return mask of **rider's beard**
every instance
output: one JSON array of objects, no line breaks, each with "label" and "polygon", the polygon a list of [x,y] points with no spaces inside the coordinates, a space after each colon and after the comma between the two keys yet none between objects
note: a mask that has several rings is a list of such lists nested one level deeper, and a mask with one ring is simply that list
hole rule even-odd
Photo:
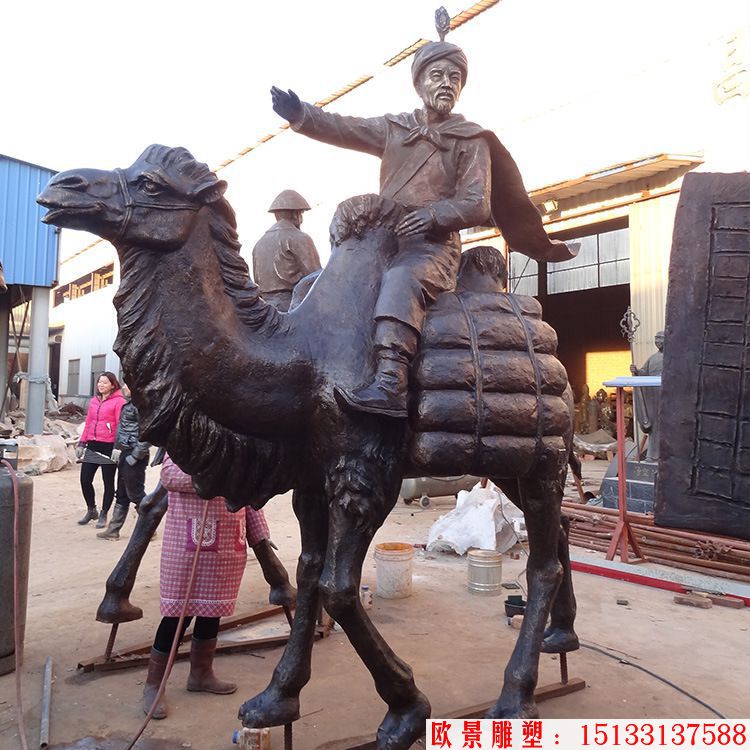
[{"label": "rider's beard", "polygon": [[[450,113],[455,105],[456,99],[452,91],[443,89],[437,92],[430,97],[429,105],[434,111],[441,115],[446,115]],[[443,94],[446,96],[439,96]]]}]

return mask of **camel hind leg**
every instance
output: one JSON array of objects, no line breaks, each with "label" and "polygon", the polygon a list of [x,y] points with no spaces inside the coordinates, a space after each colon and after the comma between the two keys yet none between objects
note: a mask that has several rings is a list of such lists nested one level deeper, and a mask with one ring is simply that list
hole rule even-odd
[{"label": "camel hind leg", "polygon": [[562,515],[560,532],[558,542],[558,558],[563,568],[563,577],[551,607],[550,623],[545,632],[541,650],[545,653],[566,653],[580,648],[579,640],[574,629],[574,625],[576,614],[576,601],[573,588],[569,552],[569,535],[570,521],[568,517]]},{"label": "camel hind leg", "polygon": [[505,671],[502,691],[496,703],[489,710],[486,718],[534,718],[538,716],[534,695],[538,677],[538,663],[546,626],[553,600],[563,579],[563,566],[559,558],[560,532],[560,511],[563,489],[560,479],[522,478],[516,481],[499,480],[495,482],[524,512],[529,544],[529,556],[527,566],[528,599],[520,634]]}]

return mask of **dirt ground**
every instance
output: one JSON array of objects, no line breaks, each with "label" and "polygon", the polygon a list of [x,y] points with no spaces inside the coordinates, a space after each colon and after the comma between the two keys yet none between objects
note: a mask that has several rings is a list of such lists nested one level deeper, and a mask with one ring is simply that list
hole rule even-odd
[{"label": "dirt ground", "polygon": [[[143,720],[139,699],[145,672],[144,668],[84,675],[75,670],[78,661],[103,653],[110,628],[94,620],[105,579],[123,550],[135,518],[129,517],[120,542],[96,540],[94,527],[75,525],[83,510],[76,468],[34,478],[34,513],[23,685],[29,746],[37,747],[43,667],[48,654],[54,658],[51,728],[52,746],[89,736],[129,739]],[[578,601],[578,632],[583,642],[642,666],[731,718],[750,717],[750,609],[694,609],[674,604],[670,592],[578,573],[573,575]],[[375,598],[371,618],[397,653],[412,665],[418,686],[431,698],[434,717],[445,716],[459,708],[492,700],[499,694],[503,669],[519,631],[506,623],[501,597],[485,597],[466,591],[467,561],[455,555],[431,555],[417,550],[414,562],[413,596],[400,601]],[[295,750],[344,747],[354,738],[372,736],[385,712],[370,678],[343,634],[335,631],[313,648],[313,678],[302,694],[302,718],[294,725]],[[586,690],[540,704],[542,718],[700,718],[713,716],[711,711],[664,681],[585,647],[569,657],[569,674],[586,680]],[[185,692],[186,662],[177,662],[167,691],[171,712],[166,720],[149,724],[144,737],[195,750],[229,750],[239,704],[265,687],[281,650],[217,657],[217,672],[240,683],[238,693],[227,697]],[[146,554],[132,600],[144,609],[144,619],[120,626],[116,648],[151,639],[158,621],[158,577],[160,538]],[[399,503],[374,541],[424,542],[431,524],[454,506],[452,499],[440,499],[426,509]],[[282,559],[292,571],[299,549],[299,535],[288,496],[272,499],[265,511]],[[0,749],[21,748],[15,721],[15,690],[13,673],[0,677]],[[236,613],[252,612],[265,604],[267,592],[257,562],[250,554]],[[541,655],[540,685],[559,680],[558,657]],[[505,557],[502,578],[511,582],[523,573],[524,559]],[[604,462],[584,462],[589,489],[596,491]],[[370,553],[364,568],[363,583],[375,584],[375,565]],[[272,747],[283,747],[281,728],[272,730]],[[156,482],[157,470],[149,469],[149,487]]]}]

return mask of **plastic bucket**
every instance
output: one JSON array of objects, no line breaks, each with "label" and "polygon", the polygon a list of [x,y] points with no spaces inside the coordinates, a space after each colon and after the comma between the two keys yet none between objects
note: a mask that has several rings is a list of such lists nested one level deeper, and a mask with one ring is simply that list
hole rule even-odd
[{"label": "plastic bucket", "polygon": [[376,593],[379,597],[389,599],[396,599],[409,597],[412,592],[412,563],[414,552],[412,545],[404,543],[382,543],[376,545],[374,555],[376,563]]},{"label": "plastic bucket", "polygon": [[[11,478],[6,467],[2,466],[0,470],[0,676],[16,669],[14,634],[14,606],[13,561],[14,540],[13,536],[14,516],[14,502]],[[33,481],[21,472],[16,472],[19,494],[19,546],[18,553],[19,617],[20,641],[23,645],[26,617],[26,607],[28,584],[33,492]]]},{"label": "plastic bucket", "polygon": [[501,594],[502,574],[502,554],[493,550],[474,549],[469,551],[467,555],[468,563],[468,590],[473,593],[495,596]]}]

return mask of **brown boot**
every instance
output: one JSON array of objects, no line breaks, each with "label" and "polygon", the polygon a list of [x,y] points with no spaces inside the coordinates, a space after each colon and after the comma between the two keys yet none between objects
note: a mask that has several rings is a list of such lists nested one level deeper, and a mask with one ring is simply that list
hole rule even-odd
[{"label": "brown boot", "polygon": [[375,337],[375,347],[377,358],[377,368],[373,380],[366,386],[351,390],[336,387],[335,394],[342,405],[357,411],[376,414],[396,418],[406,418],[409,368],[416,353],[418,338],[417,332],[409,326],[396,320],[382,319],[377,322]]},{"label": "brown boot", "polygon": [[[147,676],[143,691],[143,707],[144,713],[148,714],[155,699],[165,671],[169,655],[152,648],[149,662]],[[168,710],[165,696],[163,696],[156,706],[152,718],[157,719],[162,719],[166,718],[168,714]]]},{"label": "brown boot", "polygon": [[237,688],[235,683],[219,680],[213,672],[213,661],[217,643],[217,639],[201,640],[193,638],[191,642],[190,665],[190,671],[187,682],[187,690],[197,692],[208,692],[218,694],[230,694],[236,692]]}]

